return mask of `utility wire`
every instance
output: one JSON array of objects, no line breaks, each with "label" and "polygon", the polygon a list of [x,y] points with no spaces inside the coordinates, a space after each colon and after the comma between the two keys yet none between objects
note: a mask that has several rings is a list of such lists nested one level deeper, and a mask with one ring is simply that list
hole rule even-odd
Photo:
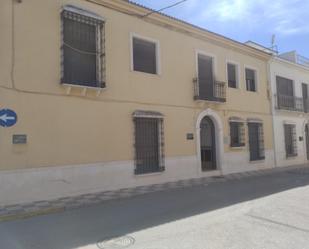
[{"label": "utility wire", "polygon": [[14,1],[12,1],[11,18],[11,26],[12,24],[11,31],[11,66],[11,73],[10,71],[11,82],[12,88],[15,89],[15,79],[14,75],[15,71],[15,5]]},{"label": "utility wire", "polygon": [[181,1],[180,1],[166,7],[162,8],[161,9],[152,11],[142,16],[142,18],[146,17],[154,13],[162,12],[163,11],[170,8],[174,7],[183,3],[189,0],[183,0]]}]

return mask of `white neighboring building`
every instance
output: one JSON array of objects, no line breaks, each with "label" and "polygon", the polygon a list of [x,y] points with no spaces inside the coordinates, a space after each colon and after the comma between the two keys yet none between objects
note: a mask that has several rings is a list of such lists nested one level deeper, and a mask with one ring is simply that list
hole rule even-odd
[{"label": "white neighboring building", "polygon": [[294,51],[289,52],[277,55],[277,52],[250,41],[246,44],[273,54],[272,58],[269,62],[269,70],[270,94],[272,97],[272,108],[274,143],[275,160],[277,168],[278,167],[308,163],[309,157],[309,92],[309,59],[299,55]]},{"label": "white neighboring building", "polygon": [[309,114],[309,103],[308,99],[309,79],[309,60],[299,55],[294,51],[282,54],[278,56],[274,56],[270,63],[270,76],[272,99],[272,107],[274,132],[275,150],[276,166],[284,166],[307,163],[309,158],[309,136],[308,132]]}]

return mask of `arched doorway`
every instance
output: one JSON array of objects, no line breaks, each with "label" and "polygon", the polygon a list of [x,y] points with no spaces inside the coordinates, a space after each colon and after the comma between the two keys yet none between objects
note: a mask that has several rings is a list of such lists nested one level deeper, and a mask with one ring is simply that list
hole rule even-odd
[{"label": "arched doorway", "polygon": [[215,126],[213,122],[210,117],[206,116],[201,120],[200,125],[200,143],[201,163],[202,171],[206,171],[215,170],[217,169],[216,150],[216,131]]}]

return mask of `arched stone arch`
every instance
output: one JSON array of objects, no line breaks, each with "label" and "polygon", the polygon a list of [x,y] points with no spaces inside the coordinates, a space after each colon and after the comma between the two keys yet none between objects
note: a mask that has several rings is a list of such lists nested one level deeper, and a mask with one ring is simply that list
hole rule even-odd
[{"label": "arched stone arch", "polygon": [[224,153],[224,143],[223,138],[224,140],[223,124],[221,119],[217,112],[209,108],[200,113],[197,118],[196,126],[197,156],[199,171],[199,172],[203,171],[201,169],[201,153],[200,128],[200,124],[204,117],[209,117],[213,122],[215,127],[216,153],[216,157],[217,169],[221,171],[222,172],[223,159]]},{"label": "arched stone arch", "polygon": [[301,134],[303,138],[302,145],[303,145],[304,157],[304,163],[308,163],[307,162],[309,159],[309,134],[307,138],[306,129],[307,124],[309,128],[309,119],[304,119],[302,125],[302,134]]}]

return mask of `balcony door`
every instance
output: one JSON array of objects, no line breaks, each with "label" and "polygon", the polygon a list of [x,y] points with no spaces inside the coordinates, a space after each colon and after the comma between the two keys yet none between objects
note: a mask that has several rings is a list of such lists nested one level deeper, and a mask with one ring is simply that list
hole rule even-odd
[{"label": "balcony door", "polygon": [[305,129],[305,138],[306,146],[307,160],[309,160],[309,124],[306,124]]},{"label": "balcony door", "polygon": [[302,92],[303,100],[304,112],[308,113],[307,112],[309,111],[308,108],[308,85],[304,83],[302,83]]},{"label": "balcony door", "polygon": [[214,86],[213,81],[214,83],[213,64],[213,58],[202,54],[198,54],[198,73],[199,91],[199,95],[201,99],[203,99],[212,100],[213,98]]},{"label": "balcony door", "polygon": [[277,87],[278,103],[278,107],[284,109],[289,109],[293,110],[295,107],[294,96],[293,81],[289,79],[284,78],[279,76],[278,75],[276,79]]}]

